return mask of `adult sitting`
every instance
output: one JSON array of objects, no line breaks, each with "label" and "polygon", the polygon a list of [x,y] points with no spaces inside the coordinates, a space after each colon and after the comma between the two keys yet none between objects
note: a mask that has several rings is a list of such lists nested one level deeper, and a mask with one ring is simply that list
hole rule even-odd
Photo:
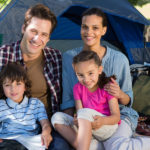
[{"label": "adult sitting", "polygon": [[[103,142],[99,141],[93,137],[90,149],[93,150],[97,149],[100,150],[149,150],[150,144],[150,138],[142,137],[133,137],[133,133],[134,133],[137,126],[138,115],[136,111],[131,108],[133,101],[133,97],[131,77],[130,73],[129,64],[128,60],[125,55],[118,51],[114,50],[110,47],[101,45],[100,41],[102,36],[106,33],[107,27],[107,20],[105,14],[98,8],[90,8],[83,13],[82,17],[81,32],[81,36],[84,43],[83,47],[75,48],[64,53],[63,58],[63,99],[62,103],[61,108],[65,113],[59,114],[61,113],[56,113],[53,118],[53,120],[56,124],[64,121],[68,116],[67,114],[73,116],[74,112],[74,106],[75,104],[73,96],[73,89],[74,85],[78,82],[77,78],[72,66],[72,61],[73,57],[83,50],[88,50],[95,51],[98,55],[102,61],[103,70],[107,76],[116,75],[117,80],[111,79],[111,82],[105,86],[105,90],[110,94],[114,96],[118,99],[120,107],[121,119],[121,123],[118,128],[116,132],[107,140]],[[66,136],[68,129],[67,125],[69,125],[69,122],[64,129],[56,128],[59,133],[64,137],[73,145],[75,143],[71,143],[72,139],[74,139],[77,137],[74,137],[70,134]],[[94,115],[94,122],[91,123],[93,129],[100,127],[101,123],[99,123],[99,117]]]},{"label": "adult sitting", "polygon": [[[50,35],[56,26],[57,22],[56,17],[49,8],[41,4],[38,4],[30,8],[29,8],[25,14],[24,24],[22,26],[22,39],[16,42],[9,45],[3,45],[0,49],[0,70],[6,64],[10,62],[17,62],[23,65],[27,70],[28,76],[32,83],[31,93],[32,97],[36,97],[40,99],[44,104],[46,108],[50,120],[52,113],[53,113],[59,110],[59,108],[61,97],[61,79],[62,61],[61,54],[59,51],[49,47],[46,47],[47,42],[49,41]],[[49,149],[56,150],[64,149],[65,150],[69,149],[69,145],[58,133],[51,129],[51,135],[53,140],[50,144]],[[12,144],[12,147],[15,147],[16,144]],[[22,149],[20,147],[18,150]]]}]

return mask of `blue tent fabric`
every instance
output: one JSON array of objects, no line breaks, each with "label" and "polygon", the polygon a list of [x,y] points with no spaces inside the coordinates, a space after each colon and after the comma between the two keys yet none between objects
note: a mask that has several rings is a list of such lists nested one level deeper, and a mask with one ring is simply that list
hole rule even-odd
[{"label": "blue tent fabric", "polygon": [[98,7],[106,13],[108,20],[108,27],[107,32],[103,39],[119,47],[125,49],[125,53],[128,57],[131,64],[135,63],[134,59],[130,50],[132,48],[144,48],[144,38],[143,36],[144,26],[150,24],[150,22],[143,16],[126,0],[120,0],[122,1],[114,0],[95,0],[89,1],[91,0],[85,0],[85,1],[80,3],[80,4],[75,0],[74,4],[78,4],[77,5],[73,5],[67,8],[62,14],[58,16],[58,23],[57,27],[53,33],[51,37],[51,39],[57,40],[60,39],[72,39],[77,40],[81,39],[80,34],[81,15],[87,8],[92,7]]},{"label": "blue tent fabric", "polygon": [[[54,0],[25,0],[27,1],[21,0],[12,0],[8,7],[0,15],[0,33],[3,37],[2,44],[11,43],[21,38],[21,27],[23,22],[24,16],[25,11],[30,7],[38,3],[41,3],[48,6],[57,16],[58,24],[56,29],[51,36],[51,40],[81,40],[80,33],[81,15],[83,11],[90,7],[98,7],[103,10],[106,14],[108,18],[108,29],[106,34],[103,39],[121,49],[128,57],[131,64],[136,62],[133,56],[135,51],[134,50],[135,48],[139,50],[139,49],[144,50],[144,46],[143,31],[145,25],[150,25],[150,21],[149,21],[142,15],[126,0]],[[147,45],[147,47],[150,47],[150,43],[146,45]]]}]

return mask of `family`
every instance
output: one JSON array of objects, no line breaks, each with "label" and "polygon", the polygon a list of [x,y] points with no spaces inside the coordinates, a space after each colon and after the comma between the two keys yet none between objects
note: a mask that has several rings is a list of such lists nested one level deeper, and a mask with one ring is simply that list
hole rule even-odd
[{"label": "family", "polygon": [[0,150],[7,150],[71,150],[150,150],[150,138],[142,136],[134,136],[135,130],[137,126],[138,118],[138,113],[132,109],[133,97],[132,85],[129,64],[128,60],[124,54],[109,47],[101,44],[101,37],[107,32],[107,19],[104,13],[98,8],[89,8],[82,14],[81,23],[81,35],[83,42],[83,46],[66,51],[61,55],[61,51],[46,46],[50,38],[50,36],[57,24],[57,19],[53,12],[46,6],[42,4],[38,4],[28,9],[25,14],[24,22],[21,29],[22,36],[21,40],[11,44],[0,47]]}]

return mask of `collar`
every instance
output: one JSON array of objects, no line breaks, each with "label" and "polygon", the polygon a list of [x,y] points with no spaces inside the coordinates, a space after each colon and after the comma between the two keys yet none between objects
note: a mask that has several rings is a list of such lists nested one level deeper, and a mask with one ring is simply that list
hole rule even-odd
[{"label": "collar", "polygon": [[105,55],[102,60],[102,61],[104,64],[106,60],[108,60],[106,59],[110,57],[110,48],[108,46],[104,46],[106,47],[106,51]]},{"label": "collar", "polygon": [[14,108],[18,105],[21,106],[27,106],[28,104],[28,97],[27,99],[26,95],[20,104],[15,102],[9,98],[6,99],[6,101],[9,107]]}]

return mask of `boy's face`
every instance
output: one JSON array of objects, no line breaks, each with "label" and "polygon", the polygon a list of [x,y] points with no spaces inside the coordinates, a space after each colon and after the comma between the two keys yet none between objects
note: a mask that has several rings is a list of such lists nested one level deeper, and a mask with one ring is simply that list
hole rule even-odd
[{"label": "boy's face", "polygon": [[3,87],[4,93],[6,97],[11,99],[12,100],[17,103],[21,103],[23,99],[23,97],[25,90],[25,85],[22,81],[16,82],[18,81],[13,81],[13,82],[7,78],[6,78],[3,83]]}]

